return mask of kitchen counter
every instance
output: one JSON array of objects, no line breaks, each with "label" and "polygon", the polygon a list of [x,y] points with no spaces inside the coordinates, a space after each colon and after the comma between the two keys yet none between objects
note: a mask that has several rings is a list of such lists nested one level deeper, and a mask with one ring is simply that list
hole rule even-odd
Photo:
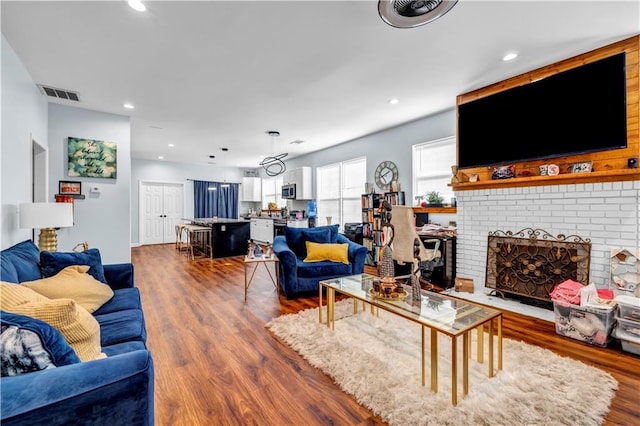
[{"label": "kitchen counter", "polygon": [[213,248],[213,257],[217,258],[237,256],[242,256],[246,255],[248,247],[248,242],[250,238],[250,221],[242,219],[232,219],[220,218],[215,221],[211,218],[191,218],[186,220],[196,225],[205,226],[210,226],[212,229],[212,240],[211,244]]}]

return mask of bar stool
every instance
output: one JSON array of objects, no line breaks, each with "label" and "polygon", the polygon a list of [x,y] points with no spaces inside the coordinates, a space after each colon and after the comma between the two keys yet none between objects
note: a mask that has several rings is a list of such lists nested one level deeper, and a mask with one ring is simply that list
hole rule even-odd
[{"label": "bar stool", "polygon": [[[188,248],[189,233],[186,224],[175,224],[175,230],[176,238],[175,249],[179,251]],[[182,240],[184,235],[184,241]]]},{"label": "bar stool", "polygon": [[188,248],[191,260],[195,260],[195,251],[202,251],[206,256],[208,252],[209,257],[213,258],[213,249],[211,243],[212,228],[210,227],[193,225],[185,225],[188,232]]}]

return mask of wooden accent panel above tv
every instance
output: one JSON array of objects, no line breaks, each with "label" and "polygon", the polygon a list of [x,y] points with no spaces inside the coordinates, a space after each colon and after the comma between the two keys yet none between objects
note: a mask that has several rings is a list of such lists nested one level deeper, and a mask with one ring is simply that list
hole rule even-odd
[{"label": "wooden accent panel above tv", "polygon": [[[626,54],[627,104],[627,148],[538,160],[515,162],[516,178],[511,179],[491,180],[493,167],[480,167],[460,169],[465,175],[478,174],[478,182],[463,182],[450,185],[457,191],[462,190],[506,187],[551,185],[579,183],[640,180],[640,168],[630,169],[627,165],[628,158],[640,158],[640,34],[618,42],[529,72],[458,96],[456,101],[458,105],[538,80],[551,75],[623,52]],[[556,176],[539,176],[538,166],[551,163],[559,166],[561,174]],[[571,173],[571,164],[591,161],[594,171],[590,173]],[[522,176],[523,171],[531,176]]]}]

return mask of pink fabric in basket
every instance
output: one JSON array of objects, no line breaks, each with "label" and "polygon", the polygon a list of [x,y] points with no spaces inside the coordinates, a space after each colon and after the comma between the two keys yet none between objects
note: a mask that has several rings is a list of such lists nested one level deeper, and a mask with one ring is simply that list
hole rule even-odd
[{"label": "pink fabric in basket", "polygon": [[583,284],[569,279],[557,285],[550,294],[550,297],[554,300],[560,302],[567,302],[576,305],[580,305],[580,291],[584,286]]}]

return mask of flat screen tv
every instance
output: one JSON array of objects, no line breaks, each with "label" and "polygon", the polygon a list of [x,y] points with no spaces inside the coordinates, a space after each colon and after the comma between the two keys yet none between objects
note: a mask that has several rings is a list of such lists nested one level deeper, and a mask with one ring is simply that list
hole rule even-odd
[{"label": "flat screen tv", "polygon": [[626,86],[625,52],[556,74],[534,82],[458,105],[458,167],[463,168],[505,164],[516,162],[623,148],[627,146]]}]

